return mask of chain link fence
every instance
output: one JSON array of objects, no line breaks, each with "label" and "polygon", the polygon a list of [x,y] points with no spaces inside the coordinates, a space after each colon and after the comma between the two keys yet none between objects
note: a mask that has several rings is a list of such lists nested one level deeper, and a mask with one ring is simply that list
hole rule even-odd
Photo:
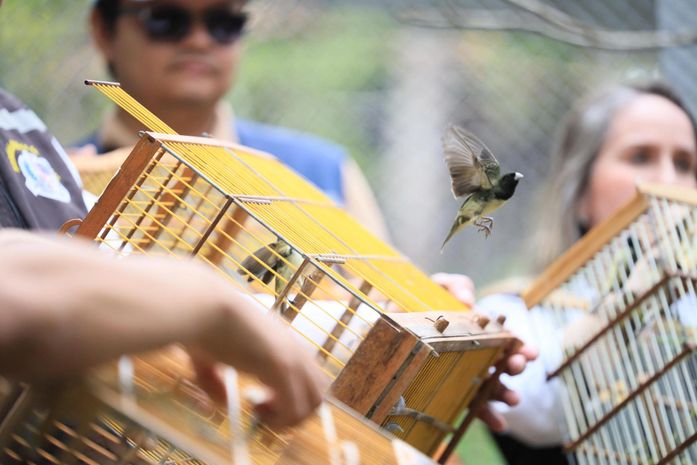
[{"label": "chain link fence", "polygon": [[[696,51],[693,34],[697,29],[697,10],[692,0],[626,0],[621,2],[557,0],[421,0],[385,1],[255,0],[248,7],[254,18],[248,35],[245,56],[234,91],[229,96],[238,115],[319,134],[346,146],[367,174],[382,206],[394,244],[430,273],[441,270],[470,274],[480,286],[528,270],[530,250],[525,239],[536,225],[535,196],[545,179],[551,141],[561,117],[577,97],[606,83],[662,77],[674,85],[693,108],[697,106]],[[0,83],[32,106],[66,146],[92,131],[108,103],[81,84],[85,78],[108,78],[103,65],[87,37],[88,0],[6,0],[0,11]],[[463,125],[486,141],[506,171],[516,170],[526,174],[514,199],[495,214],[494,232],[487,240],[472,228],[455,237],[442,255],[438,252],[460,202],[451,197],[447,173],[440,154],[440,139],[449,121]]]}]

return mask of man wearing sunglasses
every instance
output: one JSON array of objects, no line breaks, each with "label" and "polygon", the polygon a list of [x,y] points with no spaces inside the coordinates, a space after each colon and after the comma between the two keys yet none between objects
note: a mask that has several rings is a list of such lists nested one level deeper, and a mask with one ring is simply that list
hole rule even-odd
[{"label": "man wearing sunglasses", "polygon": [[[243,32],[248,19],[243,9],[245,0],[94,0],[90,20],[93,37],[114,79],[120,82],[123,88],[181,134],[192,135],[209,134],[217,138],[234,141],[273,154],[340,203],[374,232],[386,237],[386,229],[372,192],[359,168],[341,147],[318,138],[286,129],[236,118],[224,97],[231,87],[239,64]],[[98,131],[83,143],[93,143],[99,153],[134,145],[142,127],[123,111],[117,109],[106,117]]]}]

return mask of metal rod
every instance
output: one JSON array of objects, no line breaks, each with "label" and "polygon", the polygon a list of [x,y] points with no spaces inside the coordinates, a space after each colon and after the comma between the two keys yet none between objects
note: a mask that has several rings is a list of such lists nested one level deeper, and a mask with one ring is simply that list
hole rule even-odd
[{"label": "metal rod", "polygon": [[695,432],[681,444],[671,451],[659,462],[655,465],[666,465],[670,463],[675,457],[692,444],[697,440],[697,432]]},{"label": "metal rod", "polygon": [[[343,335],[345,329],[350,323],[354,315],[362,301],[357,295],[352,295],[347,306],[336,325],[334,327],[322,348],[327,352],[322,352],[320,355],[321,358],[326,358],[326,354],[330,353],[336,345],[336,341]],[[372,284],[366,280],[360,285],[359,291],[366,296],[372,288]]]},{"label": "metal rod", "polygon": [[211,234],[215,229],[224,216],[230,206],[233,202],[232,197],[226,196],[226,201],[225,203],[203,235],[198,242],[194,248],[191,254],[195,256],[206,242]]}]

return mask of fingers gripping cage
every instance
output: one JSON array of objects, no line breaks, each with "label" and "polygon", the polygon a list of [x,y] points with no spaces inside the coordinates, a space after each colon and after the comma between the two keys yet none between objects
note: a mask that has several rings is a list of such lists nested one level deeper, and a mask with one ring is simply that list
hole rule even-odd
[{"label": "fingers gripping cage", "polygon": [[647,185],[641,187],[637,197],[615,216],[596,228],[545,271],[524,297],[528,306],[553,320],[563,338],[563,362],[548,376],[561,379],[564,386],[563,401],[569,440],[567,446],[581,464],[609,463],[628,464],[678,464],[697,463],[697,222],[697,192],[690,190]]},{"label": "fingers gripping cage", "polygon": [[223,407],[212,402],[199,387],[185,351],[174,347],[156,353],[122,359],[92,372],[86,379],[61,386],[17,386],[0,397],[0,412],[4,413],[0,427],[0,462],[4,465],[24,464],[85,465],[223,465],[302,464],[433,465],[432,461],[403,442],[385,435],[338,403],[326,402],[300,426],[283,430],[273,430],[258,422],[252,412],[251,396],[245,393],[258,388],[254,381],[227,368],[224,379],[227,393],[227,405]]},{"label": "fingers gripping cage", "polygon": [[[514,340],[495,323],[480,325],[465,307],[397,252],[374,236],[322,193],[270,155],[224,141],[175,135],[113,84],[97,84],[103,90],[153,129],[166,132],[145,132],[76,234],[94,239],[117,254],[144,253],[154,255],[195,256],[217,270],[259,305],[260,310],[281,316],[317,354],[324,369],[334,380],[332,392],[337,398],[378,423],[400,425],[395,434],[431,454],[448,434],[469,422],[455,424],[489,375],[489,370]],[[436,350],[414,327],[442,317],[455,323],[442,336],[466,342],[449,352]],[[410,417],[393,418],[387,414],[402,399],[409,407],[434,420],[424,425]],[[394,311],[419,314],[420,321],[401,322]],[[489,343],[475,345],[483,337]]]}]

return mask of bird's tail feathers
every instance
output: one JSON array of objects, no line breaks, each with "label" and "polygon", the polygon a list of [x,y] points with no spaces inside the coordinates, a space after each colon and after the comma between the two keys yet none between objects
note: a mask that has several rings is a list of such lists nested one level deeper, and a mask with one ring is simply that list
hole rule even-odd
[{"label": "bird's tail feathers", "polygon": [[444,249],[444,248],[446,244],[458,230],[461,225],[461,224],[456,221],[451,228],[451,229],[444,241],[442,245],[440,250],[441,254],[443,253]]}]

